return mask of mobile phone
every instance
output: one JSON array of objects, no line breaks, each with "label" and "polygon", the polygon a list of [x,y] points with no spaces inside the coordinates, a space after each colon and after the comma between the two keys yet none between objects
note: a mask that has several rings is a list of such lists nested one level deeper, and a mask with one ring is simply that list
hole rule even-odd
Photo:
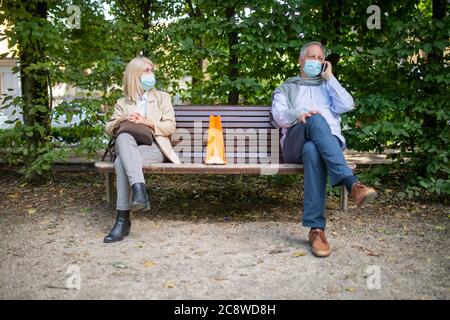
[{"label": "mobile phone", "polygon": [[324,63],[323,62],[321,72],[325,72],[327,67],[327,65],[328,64]]}]

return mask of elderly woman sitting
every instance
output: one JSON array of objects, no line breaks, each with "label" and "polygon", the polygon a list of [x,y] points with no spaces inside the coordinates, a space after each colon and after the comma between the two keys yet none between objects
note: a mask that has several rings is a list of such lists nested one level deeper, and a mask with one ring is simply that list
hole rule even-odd
[{"label": "elderly woman sitting", "polygon": [[[132,134],[125,132],[119,134],[116,139],[116,159],[114,163],[116,172],[117,200],[116,208],[118,212],[115,224],[111,231],[104,239],[105,243],[120,241],[130,233],[131,223],[129,216],[130,211],[136,211],[150,208],[150,201],[148,196],[142,167],[144,163],[159,163],[169,161],[175,163],[181,162],[172,148],[169,137],[175,131],[176,125],[173,107],[169,94],[155,89],[156,80],[153,71],[153,63],[145,57],[137,57],[130,61],[125,70],[123,80],[123,87],[124,97],[118,100],[115,105],[113,114],[105,129],[108,134],[113,136],[120,132],[120,125],[127,121],[136,124],[142,124],[150,129],[151,134],[147,141],[137,141]],[[130,188],[132,193],[130,202]]]}]

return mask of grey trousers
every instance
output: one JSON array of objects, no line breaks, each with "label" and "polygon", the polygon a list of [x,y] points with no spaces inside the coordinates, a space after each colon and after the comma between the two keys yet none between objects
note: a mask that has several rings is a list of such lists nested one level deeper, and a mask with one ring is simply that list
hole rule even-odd
[{"label": "grey trousers", "polygon": [[125,211],[130,209],[130,187],[136,183],[145,183],[145,181],[142,166],[149,163],[160,163],[165,162],[166,158],[162,153],[156,142],[153,141],[152,145],[142,145],[138,146],[134,138],[129,133],[121,133],[116,140],[115,149],[117,157],[114,163],[116,176],[117,201],[116,205],[116,209]]}]

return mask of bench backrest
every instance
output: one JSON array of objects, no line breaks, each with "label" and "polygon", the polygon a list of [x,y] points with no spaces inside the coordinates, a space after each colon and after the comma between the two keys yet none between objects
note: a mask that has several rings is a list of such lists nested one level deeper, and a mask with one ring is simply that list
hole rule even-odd
[{"label": "bench backrest", "polygon": [[175,150],[179,155],[183,163],[202,163],[205,155],[207,142],[210,115],[220,115],[222,124],[227,163],[256,163],[260,164],[277,163],[284,163],[279,142],[280,131],[274,127],[270,115],[270,106],[226,106],[218,105],[214,106],[196,105],[174,105],[177,128],[171,139]]}]

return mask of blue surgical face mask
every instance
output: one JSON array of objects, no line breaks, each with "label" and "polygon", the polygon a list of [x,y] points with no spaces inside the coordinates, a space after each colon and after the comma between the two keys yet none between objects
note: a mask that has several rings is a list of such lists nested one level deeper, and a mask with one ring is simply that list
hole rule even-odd
[{"label": "blue surgical face mask", "polygon": [[156,80],[156,79],[153,73],[149,74],[142,75],[140,78],[142,88],[146,91],[153,88],[155,86]]},{"label": "blue surgical face mask", "polygon": [[311,78],[313,77],[317,77],[321,72],[322,67],[322,63],[320,61],[316,60],[306,60],[304,65],[303,70],[306,75]]}]

